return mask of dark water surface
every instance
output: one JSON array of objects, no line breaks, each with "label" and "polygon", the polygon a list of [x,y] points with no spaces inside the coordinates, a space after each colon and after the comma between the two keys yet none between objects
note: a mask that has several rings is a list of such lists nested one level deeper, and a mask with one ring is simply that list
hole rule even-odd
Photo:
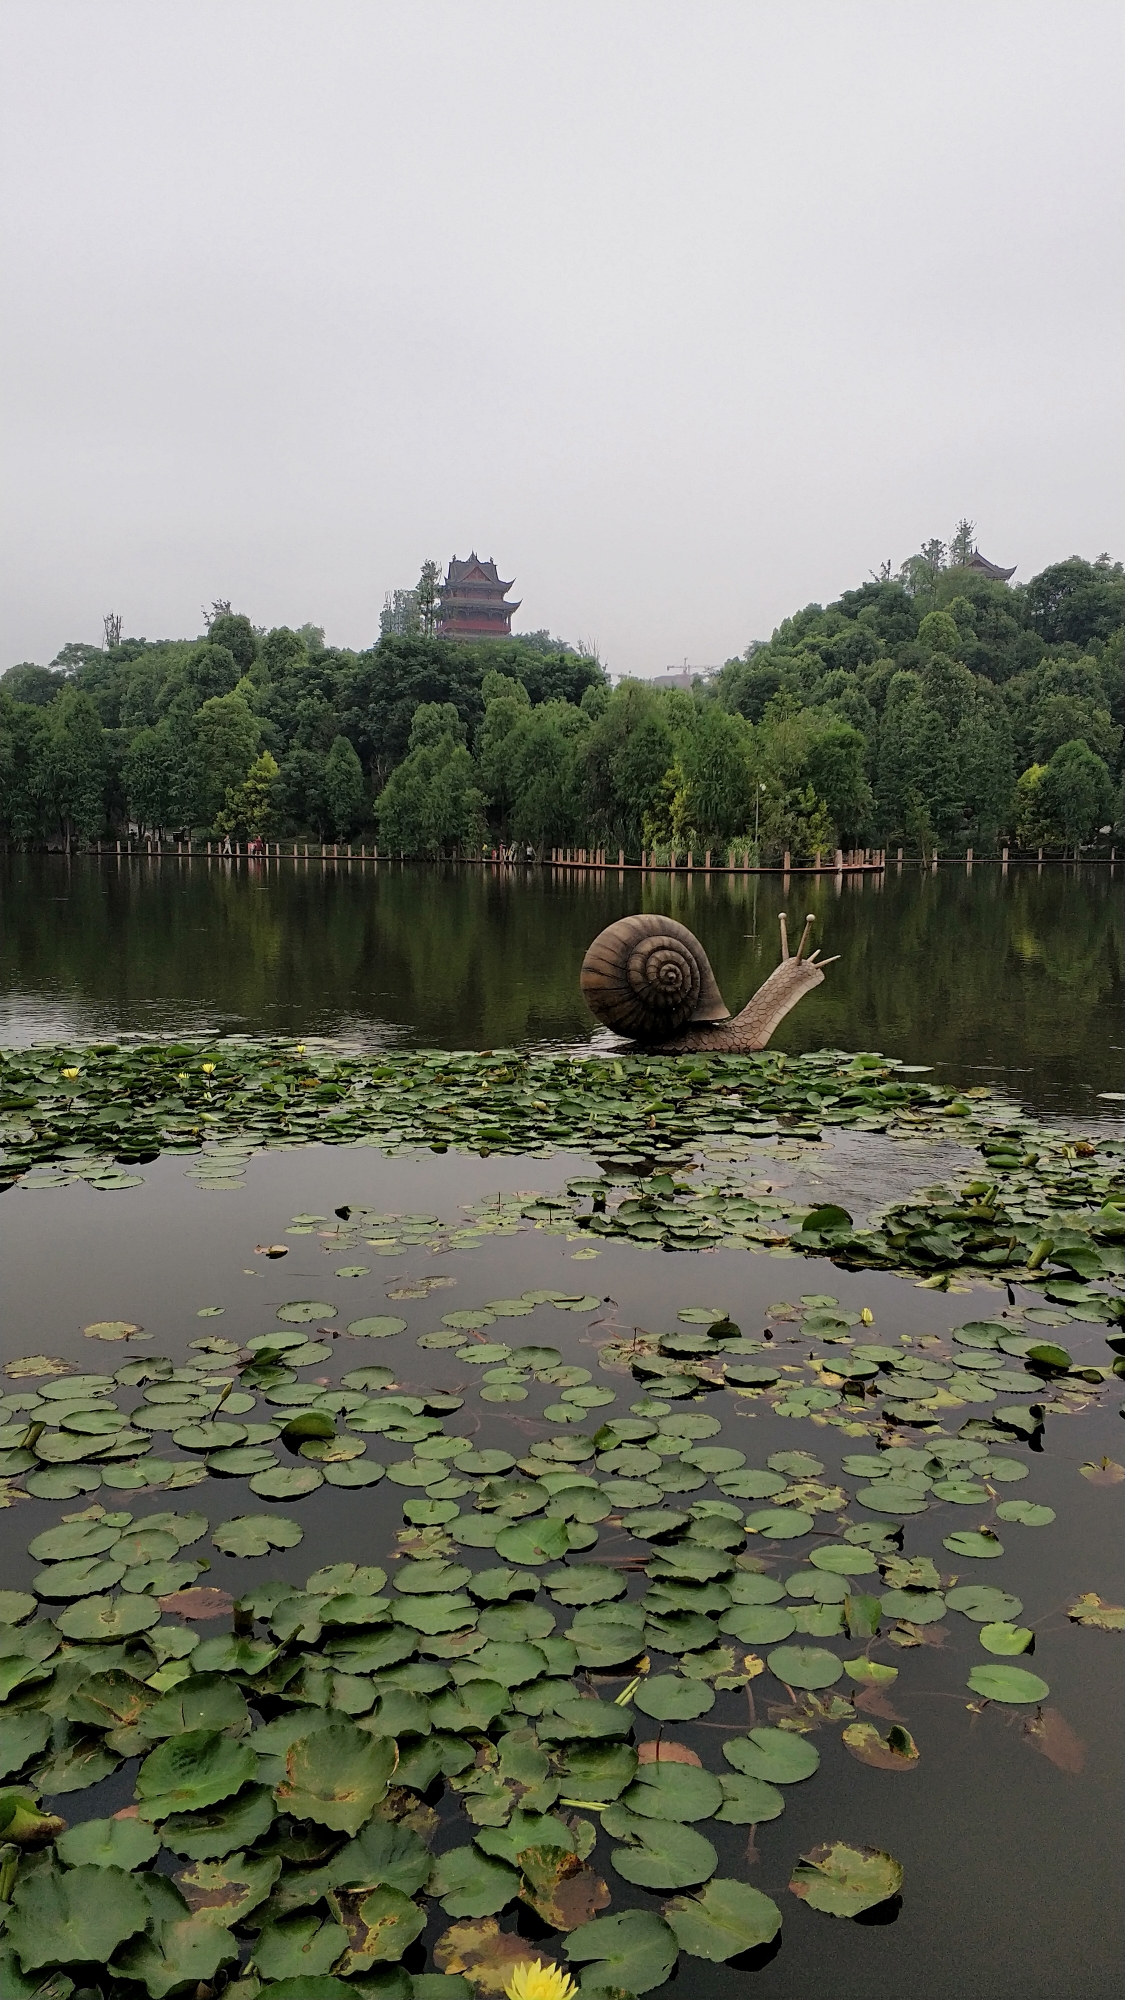
[{"label": "dark water surface", "polygon": [[[1115,1394],[1102,1409],[1048,1418],[1042,1452],[1012,1443],[1030,1476],[999,1491],[1055,1507],[1056,1523],[1037,1530],[1001,1523],[1003,1560],[960,1564],[942,1549],[942,1535],[979,1524],[977,1509],[935,1503],[905,1526],[905,1551],[1018,1594],[1037,1639],[1030,1666],[1051,1684],[1050,1703],[1081,1741],[1080,1770],[1059,1770],[1027,1740],[1028,1708],[971,1710],[966,1674],[984,1659],[976,1625],[950,1612],[931,1646],[877,1649],[901,1669],[890,1698],[922,1751],[915,1770],[890,1774],[858,1764],[841,1745],[839,1723],[816,1731],[821,1771],[787,1790],[783,1816],[756,1830],[756,1854],[748,1855],[748,1828],[706,1823],[724,1875],[751,1882],[776,1899],[784,1914],[780,1945],[743,1971],[682,1956],[672,1993],[729,2000],[753,1991],[765,2000],[867,2000],[873,1992],[922,2000],[1105,2000],[1120,1987],[1122,1637],[1069,1624],[1063,1607],[1080,1590],[1121,1603],[1124,1487],[1096,1488],[1078,1474],[1082,1461],[1121,1451]],[[273,1328],[279,1303],[308,1296],[337,1304],[337,1321],[384,1311],[408,1319],[407,1332],[378,1342],[341,1339],[323,1375],[332,1381],[359,1363],[392,1364],[401,1380],[465,1393],[449,1428],[519,1453],[556,1427],[539,1413],[555,1392],[533,1385],[528,1402],[503,1407],[478,1400],[474,1373],[449,1352],[420,1351],[415,1339],[439,1326],[442,1313],[535,1287],[588,1292],[602,1303],[581,1317],[545,1307],[492,1331],[507,1340],[551,1342],[617,1394],[606,1414],[624,1413],[639,1391],[627,1375],[598,1373],[597,1346],[609,1330],[670,1329],[685,1306],[725,1307],[750,1335],[771,1321],[796,1357],[808,1344],[770,1309],[780,1300],[823,1291],[851,1310],[871,1307],[874,1339],[917,1338],[1005,1308],[1000,1285],[944,1297],[886,1273],[842,1273],[827,1263],[774,1253],[659,1253],[623,1243],[576,1262],[576,1243],[531,1232],[436,1256],[425,1244],[370,1261],[366,1277],[338,1279],[341,1257],[320,1234],[285,1239],[289,1218],[350,1204],[454,1219],[460,1206],[514,1188],[548,1190],[591,1163],[562,1154],[549,1162],[412,1155],[388,1161],[371,1149],[314,1147],[252,1159],[242,1188],[204,1193],[171,1157],[146,1166],[144,1185],[108,1197],[81,1185],[50,1193],[14,1189],[0,1201],[4,1357],[40,1350],[106,1371],[141,1352],[187,1357],[187,1341],[211,1332],[242,1341]],[[359,1493],[327,1487],[278,1509],[304,1526],[302,1546],[260,1562],[238,1562],[200,1541],[213,1563],[209,1582],[237,1591],[274,1574],[299,1582],[321,1562],[381,1559],[392,1546],[405,1492],[388,1481]],[[860,1923],[813,1912],[786,1889],[797,1856],[835,1838],[887,1850],[905,1865],[903,1900]],[[777,1450],[811,1450],[835,1479],[844,1454],[872,1447],[808,1418],[788,1420],[727,1395],[708,1399],[723,1421],[722,1443],[736,1444],[756,1467]],[[100,1496],[141,1516],[171,1504],[219,1520],[264,1509],[242,1479],[213,1479],[180,1494]],[[5,1514],[3,1586],[26,1588],[35,1567],[23,1552],[28,1538],[85,1503],[22,1503]],[[747,1694],[721,1693],[709,1717],[667,1728],[719,1771],[723,1739],[749,1727]],[[780,1176],[862,1174],[860,1134],[840,1138],[776,1169]],[[120,1810],[132,1798],[133,1764],[97,1786],[54,1802],[71,1821]],[[83,1339],[83,1324],[119,1318],[142,1323],[152,1343],[138,1349]],[[612,1909],[659,1908],[665,1897],[630,1888],[614,1875],[604,1834],[593,1857],[613,1889]],[[1073,1323],[1062,1333],[1078,1360],[1105,1360],[1104,1328]],[[405,1282],[436,1273],[456,1282],[425,1299],[385,1302]],[[781,1578],[808,1562],[806,1541],[765,1548]],[[471,1831],[446,1800],[436,1848],[462,1843]],[[768,1674],[751,1684],[759,1724],[783,1693]],[[280,1239],[292,1246],[286,1259],[267,1264],[254,1247]],[[939,1171],[938,1153],[913,1159],[918,1180]],[[425,1938],[430,1947],[449,1921],[435,1907]],[[907,1149],[871,1140],[873,1168],[888,1155]],[[370,1456],[403,1455],[372,1437]],[[825,1642],[849,1657],[861,1648],[846,1640]]]},{"label": "dark water surface", "polygon": [[825,1046],[885,1051],[961,1083],[996,1082],[1037,1112],[1088,1118],[1116,1115],[1097,1095],[1125,1085],[1125,869],[1093,865],[983,866],[844,877],[745,877],[553,876],[543,871],[360,864],[222,863],[9,856],[1,860],[0,1043],[205,1030],[338,1036],[369,1045],[461,1047],[588,1046],[593,1028],[577,988],[584,949],[603,925],[634,909],[667,911],[692,928],[705,946],[728,1004],[737,1011],[778,960],[777,910],[797,920],[812,909],[825,953],[841,955],[824,984],[781,1025],[774,1046],[795,1051]]}]

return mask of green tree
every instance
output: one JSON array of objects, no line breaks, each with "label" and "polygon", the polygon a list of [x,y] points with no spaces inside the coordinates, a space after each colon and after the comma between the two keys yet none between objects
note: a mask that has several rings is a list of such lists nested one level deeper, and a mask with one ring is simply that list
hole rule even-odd
[{"label": "green tree", "polygon": [[216,817],[215,832],[221,836],[237,834],[252,839],[266,839],[274,830],[277,819],[279,766],[271,754],[266,750],[251,765],[242,783],[227,790],[224,807]]},{"label": "green tree", "polygon": [[1057,829],[1065,845],[1075,849],[1092,838],[1101,824],[1112,821],[1114,809],[1113,785],[1106,765],[1082,740],[1061,745],[1051,759],[1041,783],[1040,791],[1046,813]]},{"label": "green tree", "polygon": [[440,563],[430,559],[423,563],[418,584],[414,593],[419,628],[424,636],[432,637],[436,632],[440,606],[442,575]]},{"label": "green tree", "polygon": [[105,791],[108,761],[103,727],[91,697],[74,688],[69,688],[47,709],[47,785],[51,815],[60,829],[68,854],[75,837],[90,838],[101,830],[105,819]]},{"label": "green tree", "polygon": [[234,613],[227,608],[213,616],[208,625],[208,640],[210,645],[223,648],[230,652],[240,675],[248,672],[258,656],[259,642],[249,617]]},{"label": "green tree", "polygon": [[37,706],[45,706],[54,701],[67,684],[65,677],[57,672],[31,662],[23,662],[8,669],[0,678],[0,687],[12,700]]},{"label": "green tree", "polygon": [[1015,839],[1019,847],[1027,851],[1051,845],[1055,837],[1055,829],[1051,817],[1048,803],[1043,794],[1043,782],[1047,774],[1047,765],[1034,763],[1022,772],[1016,782],[1013,807]]},{"label": "green tree", "polygon": [[465,732],[454,704],[422,704],[416,711],[407,755],[392,775],[375,805],[382,838],[393,852],[433,857],[478,844],[484,829],[484,797],[475,781],[475,768],[463,738]]},{"label": "green tree", "polygon": [[175,716],[165,717],[155,728],[141,728],[132,735],[123,763],[122,775],[128,812],[141,829],[161,833],[169,829],[191,828],[198,816],[199,780],[195,743],[190,724]]},{"label": "green tree", "polygon": [[258,748],[261,734],[260,724],[242,697],[234,693],[211,698],[203,703],[194,716],[194,736],[200,774],[200,819],[210,824],[220,810],[229,790],[237,787],[245,776]]},{"label": "green tree", "polygon": [[347,839],[360,824],[365,815],[366,805],[365,781],[361,763],[355,749],[346,737],[338,734],[333,741],[324,765],[322,784],[323,797],[337,839]]}]

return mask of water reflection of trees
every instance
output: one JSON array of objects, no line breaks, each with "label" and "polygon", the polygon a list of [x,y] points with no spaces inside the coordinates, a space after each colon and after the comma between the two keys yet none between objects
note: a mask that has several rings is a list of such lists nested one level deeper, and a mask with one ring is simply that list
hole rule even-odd
[{"label": "water reflection of trees", "polygon": [[[737,1009],[777,960],[778,877],[564,877],[470,868],[233,868],[13,856],[4,865],[5,924],[0,959],[11,1036],[28,1010],[86,1033],[214,1025],[260,1032],[339,1033],[473,1047],[586,1040],[591,1026],[577,990],[577,969],[586,945],[601,926],[633,907],[666,910],[691,926],[706,946],[728,1004]],[[814,910],[825,947],[842,955],[825,985],[782,1025],[776,1044],[796,1051],[827,1044],[879,1049],[969,1075],[979,1066],[1010,1071],[1013,1084],[1041,1104],[1089,1110],[1092,1090],[1119,1088],[1125,918],[1119,882],[1105,869],[1031,869],[887,873],[886,878],[793,878],[785,904],[794,918]]]}]

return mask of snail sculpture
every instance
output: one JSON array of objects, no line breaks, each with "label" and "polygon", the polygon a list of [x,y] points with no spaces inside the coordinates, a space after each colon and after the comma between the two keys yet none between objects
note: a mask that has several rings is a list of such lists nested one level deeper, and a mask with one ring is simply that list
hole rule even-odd
[{"label": "snail sculpture", "polygon": [[621,919],[603,930],[587,950],[580,973],[581,991],[595,1017],[615,1031],[659,1052],[753,1052],[765,1047],[782,1018],[824,978],[824,967],[836,959],[819,960],[819,952],[804,956],[815,917],[808,915],[795,956],[790,954],[786,914],[780,914],[782,961],[738,1015],[733,1017],[724,1002],[703,947],[686,927],[660,914],[638,914]]}]

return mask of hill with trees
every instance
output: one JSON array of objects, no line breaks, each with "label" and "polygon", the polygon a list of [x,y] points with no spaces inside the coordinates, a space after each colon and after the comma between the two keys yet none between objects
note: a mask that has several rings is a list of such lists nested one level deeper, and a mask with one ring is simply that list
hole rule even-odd
[{"label": "hill with trees", "polygon": [[1015,588],[972,568],[971,524],[963,523],[948,551],[939,541],[826,606],[808,605],[690,692],[626,678],[613,687],[596,658],[541,633],[473,645],[438,638],[411,614],[361,652],[326,646],[320,627],[261,629],[220,603],[197,640],[120,639],[110,623],[105,647],[68,643],[49,667],[23,662],[0,676],[0,826],[9,844],[75,844],[125,831],[343,840],[375,837],[390,851],[429,857],[511,840],[541,853],[557,845],[701,852],[750,845],[764,858],[872,844],[921,853],[994,852],[1002,839],[1019,849],[1067,852],[1125,829],[1125,573],[1120,562],[1069,557]]}]

